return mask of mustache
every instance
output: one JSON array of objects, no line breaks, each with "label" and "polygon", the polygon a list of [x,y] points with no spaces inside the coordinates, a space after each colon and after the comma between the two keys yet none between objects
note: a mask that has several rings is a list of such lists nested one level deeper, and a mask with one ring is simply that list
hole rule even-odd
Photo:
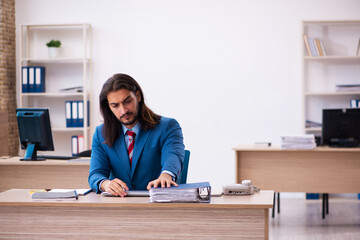
[{"label": "mustache", "polygon": [[133,112],[130,112],[126,113],[120,116],[120,118],[124,118],[124,117],[133,115]]}]

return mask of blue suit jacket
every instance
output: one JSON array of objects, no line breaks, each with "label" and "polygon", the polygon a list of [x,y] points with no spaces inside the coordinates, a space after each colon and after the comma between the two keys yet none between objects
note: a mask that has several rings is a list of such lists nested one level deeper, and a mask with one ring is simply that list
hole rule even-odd
[{"label": "blue suit jacket", "polygon": [[88,180],[91,188],[96,190],[97,194],[100,190],[98,184],[105,179],[112,179],[117,178],[125,182],[130,190],[145,190],[149,182],[158,178],[162,171],[167,170],[172,172],[178,177],[181,172],[185,153],[184,148],[182,131],[178,122],[174,119],[162,117],[160,123],[152,130],[145,131],[140,128],[139,134],[135,138],[135,144],[131,168],[130,165],[123,130],[111,148],[106,144],[102,134],[103,124],[97,127],[93,136],[91,160]]}]

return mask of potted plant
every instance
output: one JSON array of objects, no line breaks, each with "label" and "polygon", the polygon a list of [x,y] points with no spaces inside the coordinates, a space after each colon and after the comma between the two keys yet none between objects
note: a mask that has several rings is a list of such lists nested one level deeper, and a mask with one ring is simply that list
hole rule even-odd
[{"label": "potted plant", "polygon": [[61,44],[62,43],[58,40],[52,40],[47,43],[46,44],[49,50],[49,57],[52,58],[57,58],[59,55],[59,51]]}]

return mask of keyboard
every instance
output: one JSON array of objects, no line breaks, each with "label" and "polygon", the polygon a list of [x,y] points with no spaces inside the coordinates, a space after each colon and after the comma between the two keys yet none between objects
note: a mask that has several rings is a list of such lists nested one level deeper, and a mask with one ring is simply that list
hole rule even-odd
[{"label": "keyboard", "polygon": [[39,155],[36,157],[40,158],[43,158],[51,160],[64,160],[77,159],[78,157],[71,156],[67,156],[51,155]]},{"label": "keyboard", "polygon": [[[150,196],[149,191],[145,190],[130,190],[125,192],[127,192],[126,198],[127,197],[148,197]],[[115,196],[107,192],[102,192],[101,195],[107,197],[117,197],[119,196]]]}]

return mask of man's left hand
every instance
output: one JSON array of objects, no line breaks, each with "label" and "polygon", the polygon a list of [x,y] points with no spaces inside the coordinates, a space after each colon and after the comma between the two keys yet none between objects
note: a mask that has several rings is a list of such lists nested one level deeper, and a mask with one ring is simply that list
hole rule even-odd
[{"label": "man's left hand", "polygon": [[159,178],[150,182],[149,183],[147,187],[148,190],[152,189],[150,188],[152,187],[156,188],[160,186],[163,188],[168,187],[168,188],[172,186],[170,185],[173,185],[177,187],[178,185],[172,180],[172,176],[166,173],[162,173],[159,177]]}]

